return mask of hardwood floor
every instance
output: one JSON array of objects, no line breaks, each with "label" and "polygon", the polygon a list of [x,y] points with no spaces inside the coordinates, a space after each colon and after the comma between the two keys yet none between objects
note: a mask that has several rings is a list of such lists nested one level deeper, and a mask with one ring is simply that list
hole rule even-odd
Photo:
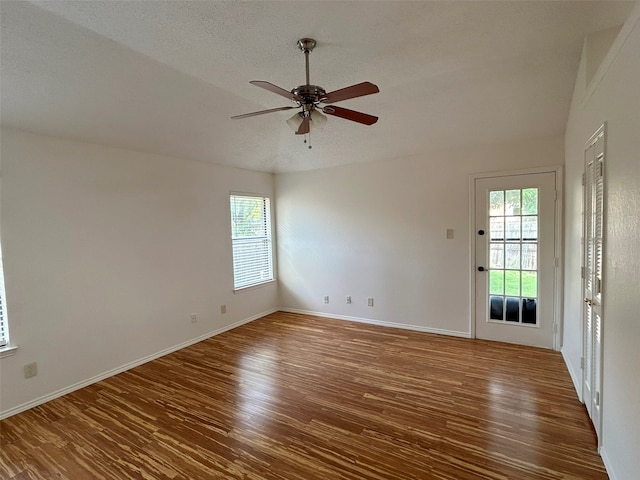
[{"label": "hardwood floor", "polygon": [[608,478],[596,449],[596,439],[583,406],[578,400],[561,357],[557,352],[505,344],[455,338],[280,312],[263,318],[2,421],[0,425],[0,479],[209,479],[351,479],[355,480],[424,479],[604,479]]}]

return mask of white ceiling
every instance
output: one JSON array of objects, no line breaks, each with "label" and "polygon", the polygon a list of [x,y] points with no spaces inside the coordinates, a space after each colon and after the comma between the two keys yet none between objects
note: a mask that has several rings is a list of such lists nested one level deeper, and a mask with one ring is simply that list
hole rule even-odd
[{"label": "white ceiling", "polygon": [[[255,170],[274,172],[307,170],[343,164],[418,155],[437,150],[564,133],[584,34],[623,23],[635,2],[599,1],[436,1],[432,2],[348,1],[57,1],[0,1],[1,28],[1,124],[45,134]],[[311,82],[330,91],[367,80],[378,85],[381,93],[343,102],[339,105],[381,117],[377,124],[368,127],[331,116],[323,131],[312,132],[312,151],[284,123],[292,112],[281,112],[234,121],[229,116],[291,104],[286,99],[247,83],[251,80],[265,80],[289,90],[304,83],[304,55],[296,48],[297,39],[310,36],[319,42],[311,57]]]}]

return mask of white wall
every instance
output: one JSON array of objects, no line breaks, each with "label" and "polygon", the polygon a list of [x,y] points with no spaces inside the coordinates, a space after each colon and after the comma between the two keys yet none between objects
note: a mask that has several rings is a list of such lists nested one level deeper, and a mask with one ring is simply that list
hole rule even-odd
[{"label": "white wall", "polygon": [[587,84],[591,82],[602,62],[619,34],[621,29],[621,25],[619,25],[599,31],[591,33],[586,37],[584,44],[583,53],[587,55],[584,61],[585,74],[586,78],[585,80]]},{"label": "white wall", "polygon": [[640,295],[640,28],[640,5],[638,5],[625,25],[603,64],[604,78],[596,73],[591,90],[586,89],[585,51],[578,76],[566,134],[566,191],[565,321],[563,353],[570,369],[580,377],[581,339],[582,283],[580,277],[580,258],[582,194],[581,177],[584,167],[584,144],[603,122],[607,121],[607,137],[605,167],[605,219],[604,319],[603,342],[604,383],[602,393],[603,416],[602,455],[611,478],[621,480],[636,478],[640,469],[638,446],[640,442],[640,318],[638,306]]},{"label": "white wall", "polygon": [[[280,305],[285,308],[360,319],[452,334],[470,335],[469,175],[475,173],[563,164],[563,137],[555,136],[472,149],[306,172],[276,175]],[[446,240],[447,228],[454,228],[454,239]],[[353,305],[345,304],[345,295],[352,295]],[[374,307],[367,307],[367,297],[374,297]],[[323,304],[323,295],[330,295],[330,304]]]},{"label": "white wall", "polygon": [[[240,191],[273,194],[273,175],[40,136],[12,130],[3,130],[1,139],[2,171],[2,240],[11,340],[20,347],[15,355],[0,360],[0,408],[5,416],[88,380],[276,308],[278,299],[276,283],[233,295],[233,291],[228,191]],[[24,379],[22,368],[28,362],[38,362],[38,377]],[[197,313],[198,323],[191,324],[190,314]],[[227,313],[221,316],[220,305],[227,304]]]}]

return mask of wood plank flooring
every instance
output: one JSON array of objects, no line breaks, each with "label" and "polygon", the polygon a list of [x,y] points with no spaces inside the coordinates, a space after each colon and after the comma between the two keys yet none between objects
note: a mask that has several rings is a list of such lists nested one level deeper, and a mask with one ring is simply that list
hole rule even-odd
[{"label": "wood plank flooring", "polygon": [[323,479],[370,480],[409,479],[604,479],[608,478],[596,449],[596,440],[583,405],[579,403],[561,356],[557,352],[497,343],[456,338],[279,312],[169,355],[0,422],[0,479],[167,479],[184,480],[239,479],[244,480]]}]

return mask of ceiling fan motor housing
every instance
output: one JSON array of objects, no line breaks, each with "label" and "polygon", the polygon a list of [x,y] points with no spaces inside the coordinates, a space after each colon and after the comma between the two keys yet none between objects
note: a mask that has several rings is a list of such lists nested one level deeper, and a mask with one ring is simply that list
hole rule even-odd
[{"label": "ceiling fan motor housing", "polygon": [[300,102],[298,102],[302,105],[314,105],[320,102],[326,95],[326,91],[322,87],[314,85],[303,85],[295,88],[290,92],[295,95],[301,98]]}]

